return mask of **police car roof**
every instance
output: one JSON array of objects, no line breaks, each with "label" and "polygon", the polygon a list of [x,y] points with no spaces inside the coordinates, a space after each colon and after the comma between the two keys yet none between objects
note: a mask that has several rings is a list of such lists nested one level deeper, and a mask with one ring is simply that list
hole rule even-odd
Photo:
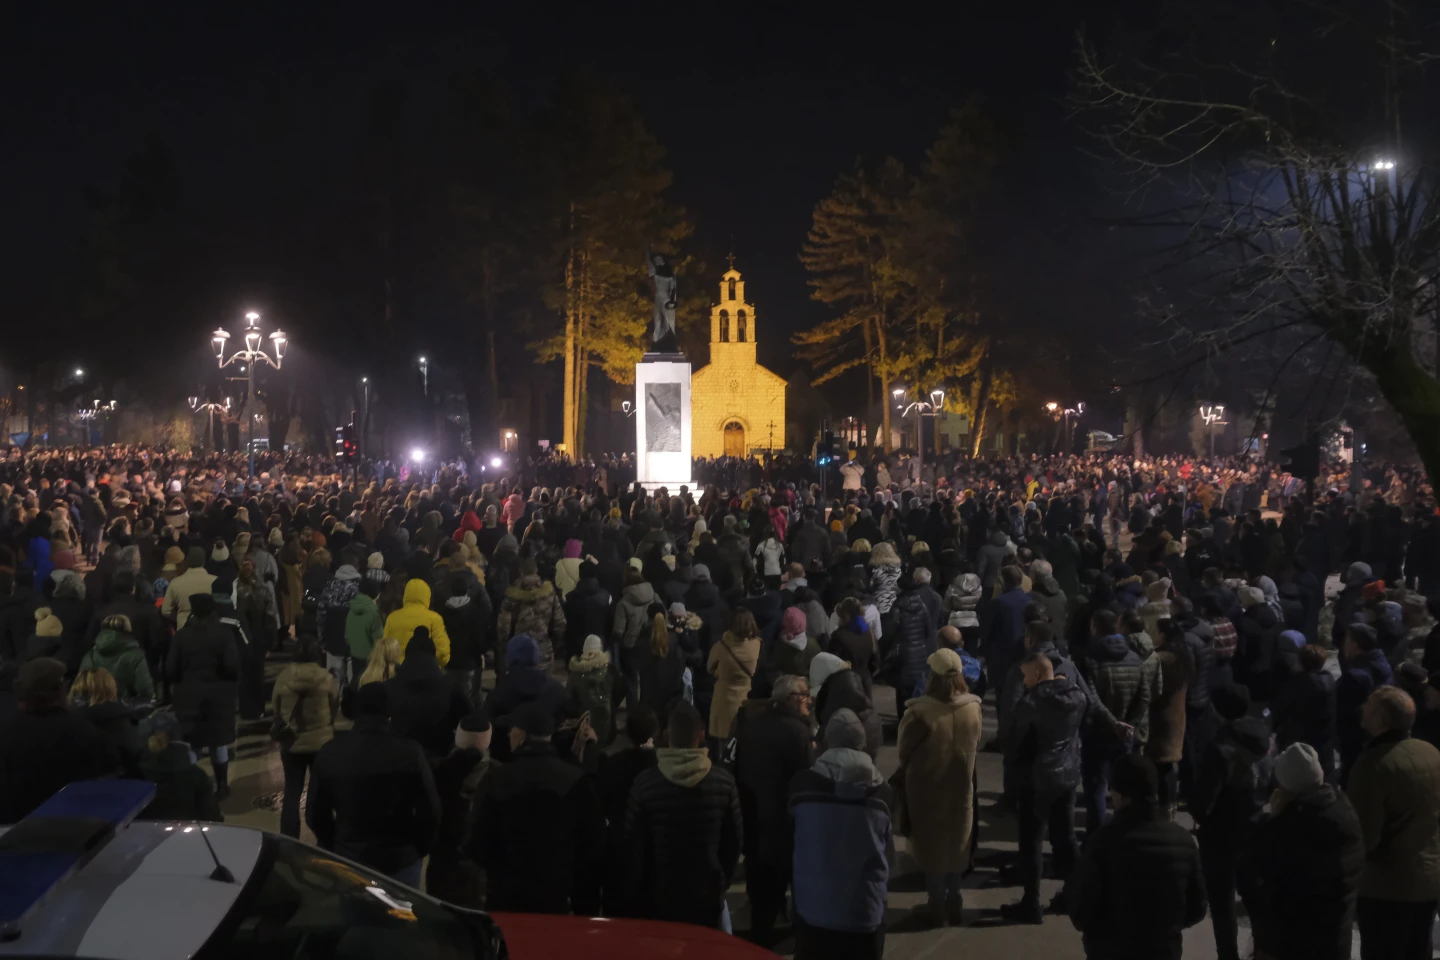
[{"label": "police car roof", "polygon": [[[194,956],[237,901],[260,856],[265,834],[249,828],[189,822],[135,822],[122,829],[78,870],[59,883],[19,927],[18,936],[0,942],[0,957],[85,957],[109,960],[164,960]],[[200,833],[204,829],[220,861],[235,875],[233,884],[209,879],[215,864]],[[0,839],[11,828],[0,826]]]}]

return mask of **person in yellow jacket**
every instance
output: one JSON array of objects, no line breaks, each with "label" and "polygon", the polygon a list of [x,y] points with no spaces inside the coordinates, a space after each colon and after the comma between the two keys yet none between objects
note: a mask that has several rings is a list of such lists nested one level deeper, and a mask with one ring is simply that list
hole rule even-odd
[{"label": "person in yellow jacket", "polygon": [[406,584],[401,607],[390,614],[385,623],[384,636],[398,641],[403,651],[417,627],[425,626],[435,644],[437,661],[444,668],[450,657],[450,641],[440,614],[431,610],[431,588],[422,579],[412,578]]}]

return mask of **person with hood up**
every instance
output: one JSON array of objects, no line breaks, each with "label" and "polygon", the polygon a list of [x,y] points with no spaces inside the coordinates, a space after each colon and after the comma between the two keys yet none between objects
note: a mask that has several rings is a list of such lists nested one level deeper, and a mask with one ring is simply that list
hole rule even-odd
[{"label": "person with hood up", "polygon": [[465,510],[458,526],[451,536],[453,542],[464,543],[466,532],[474,532],[478,535],[483,526],[479,516],[472,510]]},{"label": "person with hood up", "polygon": [[564,639],[566,624],[562,601],[551,583],[541,580],[535,560],[528,557],[518,562],[519,579],[507,589],[500,604],[496,629],[496,644],[507,644],[512,637],[523,635],[531,637],[538,646],[540,669],[560,673],[556,669],[555,645]]},{"label": "person with hood up", "polygon": [[789,810],[794,832],[793,872],[796,960],[880,959],[884,956],[885,922],[890,864],[894,857],[892,830],[893,791],[864,749],[865,733],[859,718],[844,708],[832,716],[825,731],[828,749],[818,757],[812,767],[796,773],[789,783]]},{"label": "person with hood up", "polygon": [[1263,590],[1257,587],[1246,586],[1237,591],[1244,611],[1236,625],[1239,643],[1237,654],[1233,663],[1236,679],[1251,688],[1258,698],[1268,700],[1272,692],[1268,687],[1271,669],[1274,662],[1276,644],[1282,628],[1282,621],[1265,601]]},{"label": "person with hood up", "polygon": [[496,726],[496,738],[492,745],[492,750],[497,760],[503,761],[509,759],[509,740],[510,716],[525,703],[538,702],[557,719],[567,699],[565,687],[539,667],[539,646],[529,635],[521,634],[511,638],[504,652],[506,668],[487,701],[487,710]]},{"label": "person with hood up", "polygon": [[359,677],[369,662],[371,654],[384,635],[384,623],[375,600],[381,586],[374,580],[366,577],[360,581],[357,592],[348,605],[345,620],[345,637],[352,664],[352,685],[358,685]]},{"label": "person with hood up", "polygon": [[145,653],[132,633],[129,619],[121,614],[106,618],[94,646],[82,659],[80,665],[80,672],[102,668],[111,674],[116,685],[118,699],[125,702],[146,701],[155,699],[155,690]]},{"label": "person with hood up", "polygon": [[460,574],[452,573],[444,582],[434,601],[445,625],[450,644],[450,658],[446,666],[447,673],[469,701],[478,704],[483,698],[481,683],[492,613],[488,596],[484,590]]},{"label": "person with hood up", "polygon": [[1047,560],[1037,559],[1030,563],[1030,575],[1032,582],[1030,597],[1031,603],[1037,603],[1045,610],[1049,622],[1054,625],[1057,635],[1061,634],[1067,622],[1068,614],[1068,598],[1053,574],[1053,568]]},{"label": "person with hood up", "polygon": [[326,657],[326,667],[336,679],[337,687],[345,687],[351,683],[355,669],[345,631],[350,601],[358,594],[360,574],[352,564],[341,564],[318,596],[316,608],[316,635],[322,643]]},{"label": "person with hood up", "polygon": [[382,587],[392,578],[385,568],[385,557],[381,552],[375,551],[368,555],[364,578],[375,583],[377,588]]},{"label": "person with hood up", "polygon": [[386,874],[418,891],[421,883],[423,862],[437,836],[441,808],[430,763],[418,743],[391,731],[389,719],[389,684],[374,683],[361,686],[354,697],[358,715],[353,729],[329,741],[314,759],[306,807],[306,821],[316,836],[316,845]]},{"label": "person with hood up", "polygon": [[565,649],[572,652],[581,649],[585,640],[592,635],[603,638],[608,634],[611,618],[612,597],[600,584],[598,577],[599,567],[593,560],[587,559],[578,567],[578,582],[566,597],[564,603],[564,613],[566,624],[564,643]]},{"label": "person with hood up", "polygon": [[976,759],[982,727],[980,699],[968,691],[960,658],[952,649],[939,649],[926,660],[931,674],[923,695],[910,701],[897,734],[899,769],[893,779],[904,785],[895,815],[898,832],[909,838],[909,845],[925,875],[928,898],[925,918],[936,926],[962,923],[961,877],[970,866]]},{"label": "person with hood up", "polygon": [[25,644],[21,661],[27,661],[43,658],[54,658],[68,664],[69,654],[64,645],[64,626],[59,617],[54,614],[49,606],[43,606],[34,610],[32,631]]},{"label": "person with hood up", "polygon": [[449,663],[450,643],[443,618],[431,609],[432,593],[430,586],[421,578],[413,577],[405,584],[402,607],[391,613],[385,623],[383,636],[396,639],[400,643],[402,652],[408,649],[408,643],[419,628],[424,628],[434,647],[436,660],[442,667]]},{"label": "person with hood up", "polygon": [[1095,959],[1130,958],[1149,960],[1182,960],[1184,930],[1199,923],[1206,915],[1207,903],[1198,848],[1186,829],[1170,820],[1158,798],[1158,775],[1154,764],[1144,756],[1129,755],[1116,763],[1112,780],[1117,810],[1089,841],[1063,892],[1072,924],[1081,932],[1086,956]]},{"label": "person with hood up", "polygon": [[472,710],[469,700],[454,679],[441,669],[435,654],[435,646],[424,626],[417,627],[406,649],[406,656],[388,682],[391,724],[394,734],[411,738],[419,743],[428,758],[437,760],[449,753],[456,725]]},{"label": "person with hood up", "polygon": [[1347,785],[1350,770],[1364,746],[1366,738],[1361,719],[1364,704],[1375,690],[1393,683],[1393,674],[1383,650],[1379,649],[1375,629],[1358,621],[1347,624],[1340,663],[1341,671],[1335,690],[1337,742],[1340,756],[1340,785]]},{"label": "person with hood up", "polygon": [[1025,889],[1021,901],[1001,907],[1001,916],[1012,922],[1041,923],[1043,916],[1039,895],[1044,833],[1048,823],[1055,872],[1063,881],[1074,866],[1078,850],[1074,833],[1073,813],[1074,793],[1081,780],[1080,729],[1089,705],[1082,679],[1078,684],[1063,675],[1057,677],[1051,657],[1033,649],[1021,663],[1026,693],[1014,707],[1006,751],[1016,775],[1020,821],[1020,869]]},{"label": "person with hood up", "polygon": [[1274,776],[1277,786],[1269,798],[1270,814],[1258,821],[1248,842],[1238,877],[1240,892],[1249,916],[1257,956],[1281,960],[1351,960],[1353,932],[1360,876],[1366,854],[1359,821],[1346,795],[1329,782],[1314,748],[1300,741],[1286,747],[1276,759]]},{"label": "person with hood up", "polygon": [[1349,624],[1362,618],[1364,603],[1364,588],[1376,580],[1370,566],[1362,561],[1349,564],[1342,581],[1342,589],[1335,602],[1332,636],[1343,637],[1345,630]]},{"label": "person with hood up", "polygon": [[592,634],[584,640],[581,653],[569,659],[569,699],[589,716],[589,724],[596,734],[598,746],[602,750],[609,747],[614,738],[613,698],[615,678],[610,659],[599,637]]},{"label": "person with hood up", "polygon": [[627,858],[624,883],[626,899],[638,917],[686,923],[729,931],[729,918],[724,896],[733,879],[743,843],[743,824],[738,788],[730,773],[712,764],[704,744],[706,731],[696,708],[682,701],[670,712],[666,730],[666,747],[657,750],[657,765],[637,775],[626,807],[623,848]]},{"label": "person with hood up", "polygon": [[554,579],[555,588],[559,591],[563,602],[580,581],[580,569],[583,563],[582,556],[583,543],[578,539],[572,538],[567,540],[564,546],[564,555],[556,564]]},{"label": "person with hood up", "polygon": [[339,684],[323,664],[324,651],[314,639],[305,638],[299,643],[294,661],[285,668],[276,679],[272,695],[272,706],[275,719],[272,737],[279,731],[280,755],[284,781],[279,831],[283,835],[299,839],[301,822],[300,805],[307,776],[319,751],[334,735],[334,724],[339,712]]},{"label": "person with hood up", "polygon": [[1212,704],[1223,721],[1199,762],[1189,809],[1199,825],[1198,842],[1219,960],[1239,960],[1237,923],[1235,905],[1237,876],[1243,852],[1248,848],[1253,823],[1267,800],[1273,763],[1270,759],[1270,733],[1263,719],[1248,717],[1250,698],[1247,688],[1232,684],[1212,691]]},{"label": "person with hood up", "polygon": [[1002,529],[994,529],[989,535],[987,542],[979,548],[976,572],[980,580],[983,595],[993,595],[996,581],[1002,568],[1010,563],[1015,552],[1014,545]]},{"label": "person with hood up", "polygon": [[[1138,609],[1144,621],[1146,632],[1154,637],[1159,635],[1159,621],[1172,615],[1170,594],[1171,582],[1169,578],[1157,578],[1144,586],[1146,602]],[[1147,571],[1146,576],[1154,576]]]},{"label": "person with hood up", "polygon": [[806,616],[801,606],[791,606],[784,612],[777,642],[771,646],[770,665],[776,676],[792,675],[807,676],[811,662],[821,651],[820,644],[808,634]]}]

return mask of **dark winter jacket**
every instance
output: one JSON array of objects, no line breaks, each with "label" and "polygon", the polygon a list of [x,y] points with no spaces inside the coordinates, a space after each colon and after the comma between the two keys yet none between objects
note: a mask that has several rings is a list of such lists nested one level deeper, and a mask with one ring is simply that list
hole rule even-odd
[{"label": "dark winter jacket", "polygon": [[874,674],[880,669],[879,657],[873,636],[866,627],[862,629],[863,620],[852,624],[842,625],[832,634],[826,651],[850,663],[861,682],[866,698],[872,697]]},{"label": "dark winter jacket", "polygon": [[1109,960],[1181,960],[1183,930],[1200,922],[1208,912],[1198,847],[1184,827],[1167,819],[1154,804],[1133,801],[1119,811],[1092,837],[1064,889],[1071,921],[1082,934],[1087,956]]},{"label": "dark winter jacket", "polygon": [[192,761],[189,744],[181,741],[169,742],[162,752],[147,752],[140,760],[140,771],[144,778],[156,784],[156,795],[142,813],[140,818],[151,820],[198,820],[216,822],[223,820],[216,796],[214,780]]},{"label": "dark winter jacket", "polygon": [[791,781],[812,763],[812,735],[809,720],[788,704],[767,701],[757,712],[748,716],[739,729],[734,774],[739,791],[744,823],[746,860],[775,865],[788,863],[791,855],[791,833],[787,808]]},{"label": "dark winter jacket", "polygon": [[117,597],[95,611],[88,625],[84,647],[87,651],[93,648],[102,630],[103,621],[111,616],[120,615],[126,616],[130,620],[132,634],[142,650],[148,655],[155,655],[162,651],[164,638],[159,615],[153,602],[148,603],[131,594]]},{"label": "dark winter jacket", "polygon": [[1094,692],[1099,707],[1097,720],[1103,721],[1093,729],[1098,736],[1101,726],[1108,728],[1106,732],[1113,734],[1115,722],[1127,723],[1134,728],[1137,742],[1145,742],[1151,696],[1150,677],[1137,653],[1131,649],[1124,635],[1117,634],[1092,639],[1086,648],[1082,669]]},{"label": "dark winter jacket", "polygon": [[1276,645],[1282,626],[1276,613],[1265,603],[1257,603],[1246,609],[1244,614],[1236,624],[1239,640],[1239,646],[1235,660],[1237,672],[1248,678],[1261,678],[1269,673],[1274,659]]},{"label": "dark winter jacket", "polygon": [[1358,751],[1365,739],[1365,734],[1360,725],[1361,709],[1365,701],[1374,690],[1393,683],[1393,674],[1383,651],[1376,649],[1363,652],[1354,659],[1342,662],[1341,674],[1336,683],[1336,724],[1337,738],[1343,751]]},{"label": "dark winter jacket", "polygon": [[492,613],[488,596],[482,590],[450,597],[435,607],[445,624],[445,631],[449,638],[450,654],[446,669],[454,671],[472,670],[478,668],[488,647],[488,636]]},{"label": "dark winter jacket", "polygon": [[76,711],[105,736],[114,746],[120,758],[122,772],[128,777],[138,777],[140,760],[147,750],[135,718],[134,710],[124,703],[112,701],[108,703],[75,707]]},{"label": "dark winter jacket", "polygon": [[136,701],[153,700],[155,695],[154,686],[144,651],[133,635],[106,628],[100,633],[94,647],[81,659],[80,670],[84,671],[96,668],[104,668],[111,673],[115,680],[119,698],[124,701]]},{"label": "dark winter jacket", "polygon": [[1367,854],[1358,889],[1361,897],[1412,903],[1440,900],[1440,751],[1430,744],[1393,731],[1371,739],[1352,768],[1346,790],[1360,824]]},{"label": "dark winter jacket", "polygon": [[1207,841],[1236,846],[1246,838],[1254,820],[1269,799],[1273,762],[1270,756],[1270,733],[1263,719],[1246,717],[1222,724],[1200,759],[1192,792],[1190,808]]},{"label": "dark winter jacket", "polygon": [[1350,960],[1359,880],[1365,855],[1360,825],[1347,796],[1327,783],[1291,799],[1282,809],[1259,822],[1251,835],[1237,879],[1239,891],[1250,917],[1256,947],[1275,960]]},{"label": "dark winter jacket", "polygon": [[1186,707],[1191,711],[1202,710],[1210,705],[1210,684],[1215,662],[1214,647],[1214,628],[1210,622],[1200,617],[1192,617],[1181,622],[1185,641],[1195,665],[1195,670],[1187,689]]},{"label": "dark winter jacket", "polygon": [[600,749],[608,747],[615,737],[613,710],[615,675],[609,655],[602,651],[571,657],[568,664],[568,689],[570,701],[578,706],[581,712],[589,714],[589,722],[597,737],[597,743]]},{"label": "dark winter jacket", "polygon": [[896,602],[894,609],[897,621],[897,635],[895,645],[899,666],[898,696],[909,697],[920,695],[925,675],[926,659],[936,650],[937,638],[930,611],[914,589],[902,593]]},{"label": "dark winter jacket", "polygon": [[777,591],[767,590],[757,596],[749,596],[736,600],[735,607],[750,610],[754,616],[762,640],[766,648],[777,639],[783,612],[780,597]]},{"label": "dark winter jacket", "polygon": [[591,635],[599,637],[608,644],[612,598],[595,577],[582,577],[564,600],[566,628],[564,641],[567,653],[571,656],[578,656],[582,650],[585,638]]},{"label": "dark winter jacket", "polygon": [[982,653],[992,677],[1003,677],[1010,665],[1019,661],[1024,655],[1023,643],[1025,632],[1024,614],[1030,596],[1018,587],[1002,594],[992,602],[988,617],[983,620],[984,638]]},{"label": "dark winter jacket", "polygon": [[[789,809],[795,835],[793,860],[795,913],[809,926],[826,930],[866,933],[883,928],[888,894],[889,865],[893,855],[892,824],[893,790],[864,764],[829,763],[799,772],[789,784]],[[853,767],[855,776],[844,776]]]},{"label": "dark winter jacket", "polygon": [[428,854],[438,831],[440,804],[430,765],[418,743],[392,732],[389,722],[382,717],[360,716],[351,731],[341,731],[317,753],[310,775],[306,817],[319,846],[387,874],[408,867]]},{"label": "dark winter jacket", "polygon": [[1277,749],[1282,750],[1296,742],[1305,742],[1315,748],[1322,758],[1328,757],[1336,745],[1337,689],[1335,680],[1325,669],[1313,672],[1293,672],[1281,686],[1271,704],[1271,709]]},{"label": "dark winter jacket", "polygon": [[840,709],[847,708],[855,712],[866,731],[866,751],[872,758],[876,757],[883,742],[882,721],[870,698],[865,692],[860,676],[852,669],[838,671],[830,676],[823,684],[820,691],[811,693],[815,698],[815,712],[819,733],[816,740],[817,752],[825,749],[824,730],[833,714]]},{"label": "dark winter jacket", "polygon": [[35,712],[18,712],[0,727],[0,824],[15,824],[68,783],[111,776],[120,772],[121,758],[114,743],[77,711],[57,707]]},{"label": "dark winter jacket", "polygon": [[580,767],[557,755],[554,744],[532,740],[519,746],[510,762],[489,774],[489,786],[472,806],[471,833],[466,852],[488,873],[489,910],[566,914],[576,875],[595,861],[604,850],[605,834],[603,811],[591,779]]},{"label": "dark winter jacket", "polygon": [[509,757],[508,733],[510,715],[523,703],[538,701],[548,707],[557,719],[569,696],[564,686],[537,667],[512,667],[498,681],[486,703],[486,709],[495,725],[492,741],[492,754],[496,759],[505,760]]},{"label": "dark winter jacket", "polygon": [[625,877],[626,898],[640,917],[714,927],[718,925],[725,891],[730,885],[742,847],[743,831],[739,794],[733,777],[722,768],[712,767],[704,749],[657,749],[657,766],[641,773],[636,779],[627,804],[623,846],[627,862]]},{"label": "dark winter jacket", "polygon": [[1042,682],[1027,690],[1016,705],[1010,719],[1006,753],[1013,761],[1018,783],[1030,789],[1041,800],[1052,800],[1066,790],[1072,790],[1080,783],[1080,728],[1087,709],[1087,698],[1084,689],[1065,676]]},{"label": "dark winter jacket", "polygon": [[458,684],[441,669],[431,650],[416,650],[412,643],[405,660],[397,667],[393,677],[385,682],[389,692],[392,732],[396,735],[410,738],[421,746],[427,757],[437,759],[445,757],[453,749],[454,732],[460,721],[471,712],[470,704]]},{"label": "dark winter jacket", "polygon": [[236,719],[240,662],[238,630],[224,622],[214,613],[201,617],[191,616],[173,638],[167,657],[166,674],[171,685],[175,711],[185,739],[193,748],[228,745],[236,741]]}]

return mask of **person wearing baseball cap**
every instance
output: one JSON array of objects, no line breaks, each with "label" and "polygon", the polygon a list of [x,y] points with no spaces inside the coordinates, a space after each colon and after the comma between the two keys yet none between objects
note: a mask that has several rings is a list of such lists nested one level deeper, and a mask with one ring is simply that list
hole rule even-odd
[{"label": "person wearing baseball cap", "polygon": [[603,852],[606,836],[602,805],[582,767],[558,755],[552,739],[556,729],[555,712],[541,701],[526,701],[501,720],[508,726],[512,760],[489,775],[489,784],[471,812],[471,836],[464,850],[488,875],[487,909],[494,911],[569,914],[576,878],[591,869]]}]

